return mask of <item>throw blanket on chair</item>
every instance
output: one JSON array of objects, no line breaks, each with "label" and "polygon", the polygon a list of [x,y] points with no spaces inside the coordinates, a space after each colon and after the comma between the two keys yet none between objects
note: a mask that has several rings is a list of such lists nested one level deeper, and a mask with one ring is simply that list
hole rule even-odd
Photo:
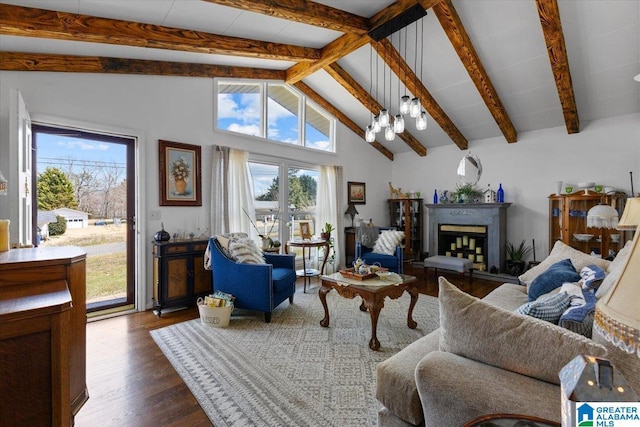
[{"label": "throw blanket on chair", "polygon": [[379,233],[379,227],[375,226],[357,226],[356,238],[359,243],[363,246],[369,248],[373,248],[378,237]]}]

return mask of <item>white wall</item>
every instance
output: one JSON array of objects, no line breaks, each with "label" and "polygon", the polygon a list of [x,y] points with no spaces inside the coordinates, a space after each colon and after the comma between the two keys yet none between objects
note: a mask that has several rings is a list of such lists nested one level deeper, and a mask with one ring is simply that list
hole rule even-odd
[{"label": "white wall", "polygon": [[[387,200],[389,196],[388,181],[405,191],[418,190],[429,203],[434,189],[455,189],[457,163],[466,152],[453,145],[430,149],[426,157],[419,157],[412,152],[398,155],[392,163],[341,124],[337,127],[338,155],[298,149],[257,139],[213,131],[213,80],[201,78],[159,77],[37,72],[0,72],[0,170],[8,166],[8,101],[10,89],[15,87],[21,91],[34,120],[128,134],[139,138],[138,156],[139,184],[139,260],[143,268],[138,277],[146,291],[141,297],[148,307],[151,296],[151,272],[150,243],[161,222],[148,219],[149,210],[160,210],[165,227],[170,233],[179,228],[190,229],[209,221],[211,144],[226,145],[255,153],[282,157],[317,164],[344,166],[345,194],[347,181],[366,182],[367,205],[357,205],[360,218],[384,225],[388,221]],[[470,150],[481,158],[485,170],[479,185],[484,188],[489,182],[494,189],[501,181],[506,193],[506,201],[514,204],[509,208],[508,240],[535,239],[538,260],[548,253],[547,196],[555,191],[555,181],[594,181],[630,192],[629,171],[640,171],[640,114],[582,124],[580,134],[568,135],[564,127],[520,134],[517,144],[507,144],[502,137],[470,142]],[[159,207],[157,139],[203,145],[203,207]],[[0,217],[6,217],[5,211],[0,199]],[[640,181],[636,179],[636,192],[640,191]],[[346,199],[341,209],[346,211]]]},{"label": "white wall", "polygon": [[[139,204],[138,227],[140,234],[139,263],[144,266],[138,277],[147,293],[139,298],[149,307],[152,294],[150,244],[162,221],[170,234],[178,229],[195,230],[199,226],[203,227],[209,220],[211,165],[211,144],[225,145],[255,153],[285,158],[313,164],[340,165],[344,166],[345,194],[347,181],[367,182],[367,205],[357,205],[361,217],[380,222],[386,219],[387,184],[391,176],[391,162],[340,123],[337,128],[338,153],[333,154],[295,148],[258,139],[213,131],[213,80],[202,78],[160,77],[38,72],[0,72],[0,169],[5,170],[10,162],[8,151],[9,92],[12,87],[20,90],[34,121],[83,127],[92,130],[122,133],[138,137]],[[159,207],[158,139],[202,145],[202,202],[202,207]],[[158,221],[148,219],[149,210],[160,210],[162,219]],[[0,218],[10,216],[0,200]],[[345,211],[347,204],[345,199],[340,210]],[[384,187],[384,192],[375,191]]]},{"label": "white wall", "polygon": [[494,138],[469,142],[469,150],[462,151],[454,145],[430,149],[426,157],[419,158],[410,153],[397,155],[392,167],[393,186],[420,191],[425,199],[425,203],[432,203],[434,189],[441,190],[455,190],[458,178],[456,173],[458,162],[469,151],[480,158],[483,166],[483,174],[477,186],[486,190],[488,183],[495,191],[501,182],[505,193],[505,201],[513,204],[508,210],[507,240],[517,243],[524,239],[531,243],[531,239],[535,239],[537,260],[543,259],[548,253],[549,244],[548,231],[548,196],[556,191],[556,181],[576,182],[591,182],[611,186],[630,195],[631,190],[629,171],[634,172],[634,189],[636,193],[640,191],[640,115],[635,114],[581,124],[580,133],[569,135],[563,127],[520,133],[517,143],[509,144],[502,138]]}]

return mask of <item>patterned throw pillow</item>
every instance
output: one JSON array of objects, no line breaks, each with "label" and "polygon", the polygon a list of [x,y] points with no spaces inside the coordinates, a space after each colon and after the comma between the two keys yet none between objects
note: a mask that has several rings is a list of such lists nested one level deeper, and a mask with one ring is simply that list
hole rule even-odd
[{"label": "patterned throw pillow", "polygon": [[561,292],[547,297],[543,297],[531,302],[526,303],[515,310],[517,313],[527,315],[556,324],[558,324],[559,320],[571,302],[571,297],[565,292]]},{"label": "patterned throw pillow", "polygon": [[559,320],[558,325],[572,331],[590,338],[592,337],[592,329],[594,317],[596,301],[594,291],[590,289],[582,289],[572,284],[563,284],[562,290],[567,289],[571,294],[571,301],[570,305],[561,316]]},{"label": "patterned throw pillow", "polygon": [[605,271],[601,268],[595,265],[589,265],[582,268],[580,272],[581,279],[579,283],[580,283],[583,289],[598,289],[606,275]]},{"label": "patterned throw pillow", "polygon": [[267,264],[263,257],[262,252],[255,242],[249,238],[241,238],[239,239],[231,239],[229,242],[229,250],[233,259],[240,263],[257,264]]},{"label": "patterned throw pillow", "polygon": [[380,234],[374,245],[372,252],[380,254],[393,255],[397,246],[401,243],[405,236],[405,233],[402,231],[390,230],[383,230]]}]

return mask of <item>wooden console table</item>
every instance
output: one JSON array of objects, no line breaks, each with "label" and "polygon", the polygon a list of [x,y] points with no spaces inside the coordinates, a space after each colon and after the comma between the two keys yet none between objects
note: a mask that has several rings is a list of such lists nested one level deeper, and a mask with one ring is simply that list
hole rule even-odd
[{"label": "wooden console table", "polygon": [[89,397],[86,385],[86,253],[79,247],[50,247],[46,248],[15,249],[0,253],[0,347],[4,349],[0,353],[0,411],[5,421],[11,420],[11,426],[28,425],[68,425]]}]

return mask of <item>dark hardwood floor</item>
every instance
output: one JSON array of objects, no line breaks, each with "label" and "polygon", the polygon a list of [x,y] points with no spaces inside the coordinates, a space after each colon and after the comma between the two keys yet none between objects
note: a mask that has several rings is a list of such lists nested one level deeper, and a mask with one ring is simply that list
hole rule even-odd
[{"label": "dark hardwood floor", "polygon": [[[159,318],[150,311],[137,313],[89,323],[87,327],[87,381],[90,398],[74,419],[76,427],[115,426],[121,427],[194,426],[211,426],[208,418],[177,373],[150,336],[148,331],[199,317],[196,307],[164,314]],[[432,271],[425,283],[423,269],[409,266],[404,273],[416,276],[421,282],[421,294],[437,296],[437,285],[434,281]],[[475,278],[470,292],[467,279],[461,289],[482,298],[501,283]],[[446,275],[452,283],[460,286],[460,276],[455,274]],[[298,292],[302,292],[302,284],[298,283]]]}]

